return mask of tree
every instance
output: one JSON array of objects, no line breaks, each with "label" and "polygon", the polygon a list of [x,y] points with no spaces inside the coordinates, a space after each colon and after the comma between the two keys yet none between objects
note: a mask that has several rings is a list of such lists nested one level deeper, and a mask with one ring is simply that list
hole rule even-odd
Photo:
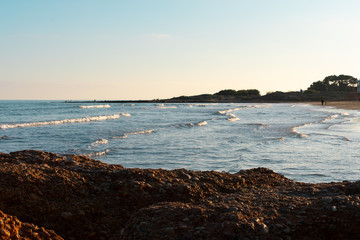
[{"label": "tree", "polygon": [[235,96],[237,92],[236,90],[230,89],[225,89],[227,90],[222,90],[217,93],[214,94],[217,95],[225,95],[229,96],[227,95]]},{"label": "tree", "polygon": [[322,81],[318,81],[313,83],[312,83],[310,87],[309,86],[308,90],[313,90],[317,91],[322,92],[327,90],[327,85]]},{"label": "tree", "polygon": [[328,91],[350,91],[357,85],[358,79],[348,75],[342,75],[344,74],[337,76],[336,75],[332,75],[325,77],[322,81],[318,81],[311,84],[311,86],[307,89],[310,91],[317,91],[321,92]]},{"label": "tree", "polygon": [[248,92],[248,96],[260,96],[260,94],[259,90],[255,89],[248,89],[247,92]]},{"label": "tree", "polygon": [[214,94],[216,95],[233,96],[243,97],[247,97],[252,96],[250,97],[260,96],[260,94],[259,90],[256,89],[240,90],[237,91],[232,89],[225,89],[227,90],[222,90]]}]

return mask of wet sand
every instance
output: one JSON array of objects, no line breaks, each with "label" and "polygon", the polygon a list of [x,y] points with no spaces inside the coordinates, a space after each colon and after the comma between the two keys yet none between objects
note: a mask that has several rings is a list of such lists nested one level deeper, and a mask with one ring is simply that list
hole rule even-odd
[{"label": "wet sand", "polygon": [[[334,107],[342,109],[360,110],[360,101],[336,101],[334,102],[327,102],[325,106],[324,104],[324,107]],[[321,106],[321,102],[310,102],[310,104],[318,106]]]}]

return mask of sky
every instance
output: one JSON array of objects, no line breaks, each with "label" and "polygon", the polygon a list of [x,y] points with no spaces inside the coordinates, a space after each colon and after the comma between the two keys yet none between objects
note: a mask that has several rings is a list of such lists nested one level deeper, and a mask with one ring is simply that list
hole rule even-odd
[{"label": "sky", "polygon": [[167,98],[217,92],[224,89],[258,89],[263,94],[273,91],[296,91],[307,89],[312,83],[331,75],[345,74],[360,78],[360,1],[356,0],[136,0],[63,0],[59,1],[39,0],[0,0],[0,99],[95,100],[131,100]]}]

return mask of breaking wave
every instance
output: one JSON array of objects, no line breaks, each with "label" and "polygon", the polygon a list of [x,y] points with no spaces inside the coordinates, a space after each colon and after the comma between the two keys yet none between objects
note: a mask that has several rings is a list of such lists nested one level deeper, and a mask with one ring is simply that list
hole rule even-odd
[{"label": "breaking wave", "polygon": [[129,135],[145,134],[149,134],[154,132],[156,130],[153,129],[149,129],[151,130],[147,130],[134,132],[126,133]]},{"label": "breaking wave", "polygon": [[100,139],[92,143],[91,144],[92,147],[99,145],[102,145],[110,143],[109,142],[107,139],[103,138],[101,139]]},{"label": "breaking wave", "polygon": [[334,114],[336,115],[330,115],[322,120],[321,122],[326,122],[326,121],[335,119],[340,115]]},{"label": "breaking wave", "polygon": [[84,156],[92,157],[97,156],[101,156],[106,155],[109,151],[107,148],[105,151],[95,152],[87,154]]},{"label": "breaking wave", "polygon": [[174,109],[178,107],[175,106],[160,106],[156,108],[160,109]]},{"label": "breaking wave", "polygon": [[128,113],[121,113],[121,116],[126,117],[130,117],[132,115]]},{"label": "breaking wave", "polygon": [[47,125],[56,125],[70,123],[79,123],[97,121],[101,121],[115,119],[120,118],[120,114],[115,114],[113,115],[99,116],[71,119],[55,120],[51,121],[35,122],[26,123],[6,124],[0,124],[0,129],[17,128],[31,127],[35,127]]},{"label": "breaking wave", "polygon": [[124,139],[129,137],[125,134],[121,135],[123,136],[116,136],[112,138],[114,139]]},{"label": "breaking wave", "polygon": [[207,121],[203,121],[195,123],[195,125],[200,126],[204,126],[208,124]]},{"label": "breaking wave", "polygon": [[111,106],[107,104],[108,105],[94,105],[80,106],[77,107],[85,109],[96,108],[110,108]]},{"label": "breaking wave", "polygon": [[[339,115],[335,114],[336,115],[330,115],[319,121],[315,121],[313,122],[302,124],[303,125],[293,127],[290,131],[296,135],[302,138],[305,138],[309,136],[307,135],[297,131],[297,127],[298,128],[314,124],[319,123],[325,123],[327,121],[336,119]],[[328,129],[329,129],[335,124],[333,124],[329,126]]]},{"label": "breaking wave", "polygon": [[123,135],[119,136],[112,137],[115,139],[124,139],[128,138],[128,135],[132,135],[145,134],[150,134],[154,132],[155,130],[153,129],[149,129],[151,130],[147,130],[132,132],[124,133]]},{"label": "breaking wave", "polygon": [[228,114],[226,115],[230,117],[226,119],[229,121],[239,121],[240,120],[236,115],[232,114]]}]

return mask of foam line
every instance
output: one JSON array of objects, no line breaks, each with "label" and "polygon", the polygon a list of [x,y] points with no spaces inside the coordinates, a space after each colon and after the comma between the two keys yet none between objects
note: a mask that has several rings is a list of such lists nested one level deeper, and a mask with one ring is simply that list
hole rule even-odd
[{"label": "foam line", "polygon": [[79,123],[97,121],[101,121],[115,119],[120,118],[120,114],[116,114],[112,115],[88,117],[73,119],[54,120],[52,121],[34,122],[26,123],[6,124],[0,124],[0,129],[16,128],[33,127],[37,127],[47,125],[56,125],[70,123]]},{"label": "foam line", "polygon": [[94,105],[80,106],[77,107],[85,109],[96,108],[110,108],[111,106],[107,104],[108,105]]}]

